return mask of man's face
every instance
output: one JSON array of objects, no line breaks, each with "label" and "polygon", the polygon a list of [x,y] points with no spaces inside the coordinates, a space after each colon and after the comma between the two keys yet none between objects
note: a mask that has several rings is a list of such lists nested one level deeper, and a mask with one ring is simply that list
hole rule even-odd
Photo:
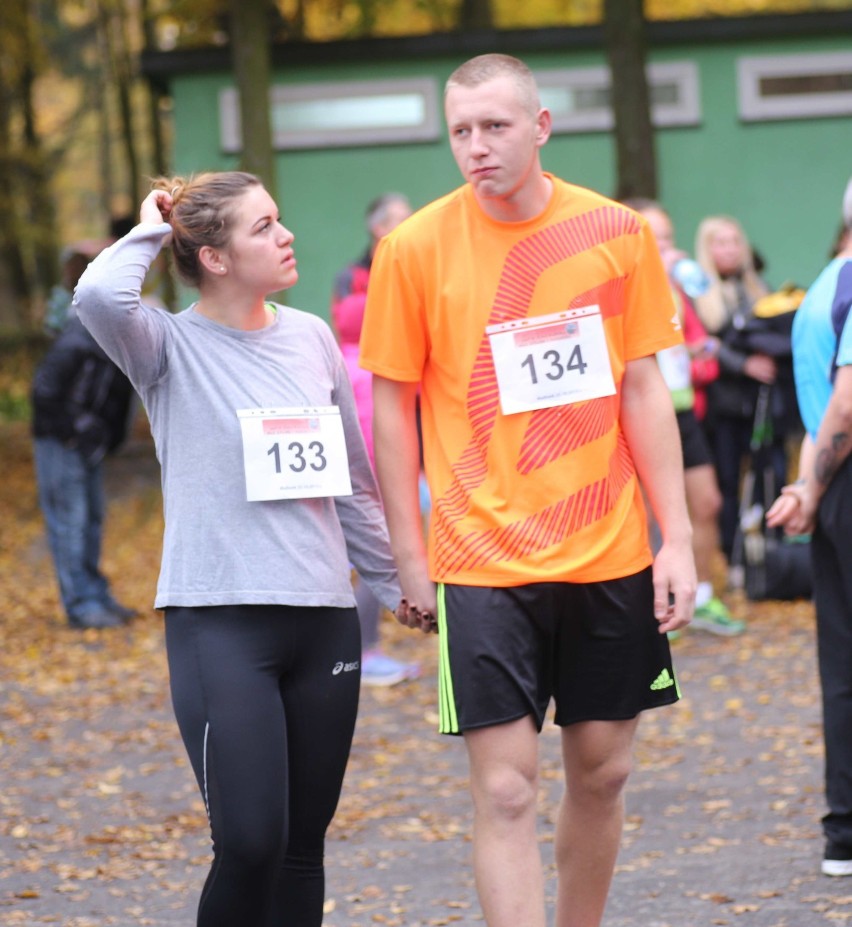
[{"label": "man's face", "polygon": [[531,112],[513,78],[502,76],[473,87],[452,86],[446,94],[445,109],[451,146],[455,160],[465,180],[471,183],[479,201],[496,199],[520,203],[540,174],[539,150],[550,134],[550,117],[546,110]]}]

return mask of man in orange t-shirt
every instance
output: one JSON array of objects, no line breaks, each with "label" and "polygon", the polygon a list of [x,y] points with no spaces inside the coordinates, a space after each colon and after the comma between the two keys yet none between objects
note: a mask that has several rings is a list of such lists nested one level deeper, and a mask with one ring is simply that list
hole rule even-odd
[{"label": "man in orange t-shirt", "polygon": [[[666,632],[685,626],[692,612],[695,578],[676,417],[654,355],[683,339],[667,278],[648,224],[630,209],[543,172],[539,154],[551,130],[550,113],[541,108],[534,79],[523,63],[506,55],[484,55],[463,64],[447,81],[445,104],[451,147],[466,184],[418,212],[381,241],[374,260],[361,343],[361,364],[374,373],[374,432],[377,470],[406,603],[397,616],[406,625],[440,632],[440,730],[465,736],[474,802],[474,863],[479,894],[488,927],[544,927],[544,883],[536,835],[537,739],[551,696],[562,733],[567,787],[557,826],[557,927],[595,927],[600,923],[620,841],[623,793],[639,713],[679,698]],[[427,550],[420,533],[417,485],[419,459],[414,407],[418,389],[422,389],[423,445],[433,507]],[[640,482],[665,539],[655,560],[651,557]]]}]

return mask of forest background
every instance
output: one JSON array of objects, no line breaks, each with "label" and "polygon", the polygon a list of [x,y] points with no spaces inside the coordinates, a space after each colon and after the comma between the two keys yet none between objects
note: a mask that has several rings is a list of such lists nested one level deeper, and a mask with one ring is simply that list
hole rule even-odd
[{"label": "forest background", "polygon": [[46,297],[59,276],[61,247],[69,241],[109,236],[111,223],[132,220],[147,178],[170,170],[170,100],[145,79],[139,64],[144,52],[229,45],[247,133],[243,167],[259,174],[275,190],[265,93],[256,92],[269,78],[270,44],[325,42],[342,39],[464,31],[602,25],[611,71],[620,195],[655,195],[653,140],[644,74],[644,25],[645,21],[787,13],[848,8],[851,0],[524,0],[317,0],[5,0],[0,6],[0,335],[6,343],[30,340],[39,330]]}]

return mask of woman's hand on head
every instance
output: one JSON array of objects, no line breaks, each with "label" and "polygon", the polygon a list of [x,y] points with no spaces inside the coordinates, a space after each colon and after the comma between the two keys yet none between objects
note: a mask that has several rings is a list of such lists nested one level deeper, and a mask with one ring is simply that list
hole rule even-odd
[{"label": "woman's hand on head", "polygon": [[171,195],[166,190],[156,189],[150,192],[143,201],[140,208],[140,222],[144,224],[160,224],[164,222],[168,222],[173,203]]}]

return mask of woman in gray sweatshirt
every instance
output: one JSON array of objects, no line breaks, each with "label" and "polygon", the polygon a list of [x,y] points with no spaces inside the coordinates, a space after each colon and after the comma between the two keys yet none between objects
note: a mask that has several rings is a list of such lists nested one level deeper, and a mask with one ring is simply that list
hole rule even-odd
[{"label": "woman in gray sweatshirt", "polygon": [[[149,418],[162,471],[165,535],[155,607],[164,610],[171,690],[177,721],[208,810],[215,856],[199,904],[198,927],[320,927],[324,894],[323,839],[337,804],[357,713],[360,659],[359,627],[350,578],[350,562],[386,607],[394,608],[400,593],[377,488],[362,437],[345,365],[328,325],[314,315],[267,301],[267,295],[290,288],[297,280],[292,233],[281,225],[276,204],[257,178],[237,171],[158,181],[140,208],[140,224],[93,261],[77,287],[75,301],[80,318],[140,394]],[[180,277],[198,290],[199,300],[177,315],[144,305],[140,290],[152,261],[169,242]]]}]

